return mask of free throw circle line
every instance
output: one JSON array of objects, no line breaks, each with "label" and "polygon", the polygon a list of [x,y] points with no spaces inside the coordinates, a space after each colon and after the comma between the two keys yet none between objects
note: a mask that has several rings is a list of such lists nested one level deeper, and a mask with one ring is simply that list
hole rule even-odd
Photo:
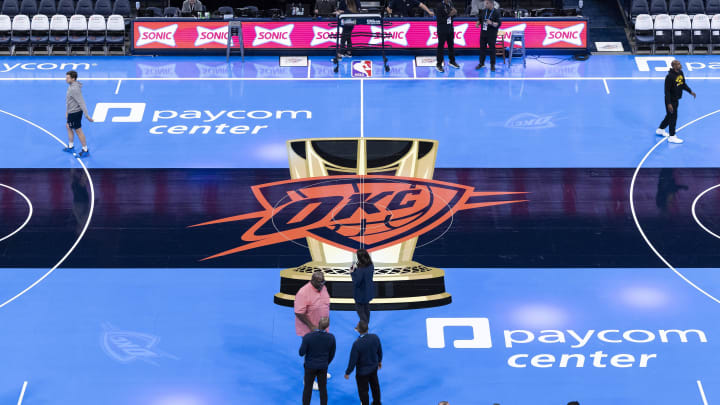
[{"label": "free throw circle line", "polygon": [[693,218],[700,227],[708,233],[716,238],[720,239],[720,236],[713,232],[705,226],[703,224],[699,219],[696,213],[696,206],[697,202],[701,199],[703,195],[716,188],[720,187],[720,184],[719,184],[705,190],[696,197],[692,204],[691,210]]},{"label": "free throw circle line", "polygon": [[[76,156],[76,159],[83,169],[88,180],[90,188],[90,207],[87,220],[83,228],[78,237],[64,256],[48,271],[42,276],[19,293],[4,302],[0,305],[0,309],[14,301],[29,291],[40,283],[56,270],[69,256],[75,249],[84,236],[89,226],[93,215],[95,202],[95,196],[93,183],[89,171],[86,166],[80,158]],[[40,130],[53,138],[66,148],[66,143],[46,129],[24,118],[0,109],[0,113],[10,116],[26,123]]]},{"label": "free throw circle line", "polygon": [[21,226],[11,233],[1,238],[0,239],[0,243],[4,240],[8,239],[17,233],[25,227],[29,222],[32,217],[33,213],[33,206],[29,198],[25,194],[18,190],[10,186],[0,183],[0,187],[6,188],[18,194],[25,200],[27,204],[29,209],[27,217],[24,222]]}]

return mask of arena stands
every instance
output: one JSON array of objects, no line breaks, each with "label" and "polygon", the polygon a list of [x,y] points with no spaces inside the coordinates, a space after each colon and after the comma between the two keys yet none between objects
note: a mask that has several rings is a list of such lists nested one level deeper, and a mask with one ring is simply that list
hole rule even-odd
[{"label": "arena stands", "polygon": [[634,28],[635,53],[664,53],[675,54],[679,53],[698,54],[704,54],[713,53],[720,48],[720,36],[711,33],[720,29],[720,0],[632,0],[625,3],[625,11]]}]

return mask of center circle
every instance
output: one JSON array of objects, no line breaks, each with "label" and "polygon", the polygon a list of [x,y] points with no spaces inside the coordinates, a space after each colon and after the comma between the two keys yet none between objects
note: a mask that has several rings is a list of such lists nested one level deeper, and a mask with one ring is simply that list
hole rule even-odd
[{"label": "center circle", "polygon": [[[345,209],[347,207],[357,207],[352,216],[356,215],[357,211],[362,211],[361,218],[365,218],[369,215],[380,215],[378,214],[369,214],[364,210],[364,206],[370,204],[359,202],[354,202],[343,206],[343,208],[333,213],[331,220],[337,225],[345,228],[349,228],[355,230],[362,231],[362,224],[360,223],[342,224],[341,222],[347,219],[340,220],[336,220],[335,216]],[[389,222],[393,219],[394,213],[389,211],[390,218],[385,217],[382,221],[367,222],[364,230],[366,235],[368,230],[386,228],[385,222]],[[382,212],[388,213],[387,207],[373,202],[372,206]]]}]

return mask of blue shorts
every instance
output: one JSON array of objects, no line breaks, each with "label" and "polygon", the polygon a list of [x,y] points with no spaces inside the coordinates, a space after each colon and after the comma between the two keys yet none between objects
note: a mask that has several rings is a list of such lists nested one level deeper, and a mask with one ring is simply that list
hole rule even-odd
[{"label": "blue shorts", "polygon": [[74,129],[80,129],[83,116],[83,112],[81,111],[76,111],[78,112],[69,113],[67,116],[67,122],[69,126],[69,128]]}]

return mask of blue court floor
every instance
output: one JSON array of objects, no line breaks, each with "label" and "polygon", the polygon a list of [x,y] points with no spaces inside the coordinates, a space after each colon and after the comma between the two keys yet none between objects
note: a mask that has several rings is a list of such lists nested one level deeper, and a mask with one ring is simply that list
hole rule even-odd
[{"label": "blue court floor", "polygon": [[[94,264],[116,256],[133,263],[132,255],[114,249],[131,239],[126,232],[103,244],[83,245],[95,233],[111,234],[113,227],[131,228],[143,237],[158,234],[146,250],[157,256],[183,253],[184,239],[159,232],[160,220],[133,206],[151,206],[176,220],[178,233],[190,225],[237,212],[232,201],[216,206],[218,189],[139,181],[122,189],[106,179],[121,168],[156,174],[166,169],[254,169],[257,180],[289,168],[286,142],[291,139],[357,137],[425,138],[439,141],[436,169],[458,169],[457,182],[465,181],[460,169],[508,169],[505,182],[490,183],[522,188],[513,169],[563,169],[585,171],[591,179],[597,169],[632,170],[622,179],[604,181],[597,189],[611,204],[593,204],[595,182],[583,184],[583,199],[564,182],[530,194],[530,209],[515,206],[489,211],[479,221],[453,227],[471,235],[474,225],[513,234],[513,223],[502,218],[541,218],[513,240],[543,239],[553,217],[541,210],[551,203],[560,205],[570,224],[552,228],[559,233],[606,233],[614,227],[632,230],[633,241],[656,265],[639,268],[618,255],[617,266],[488,267],[479,259],[475,268],[443,268],[451,305],[427,309],[373,312],[370,330],[381,337],[385,355],[380,376],[384,404],[432,405],[446,399],[451,404],[552,405],[577,400],[583,405],[667,404],[720,405],[720,325],[720,273],[717,268],[675,268],[676,259],[698,254],[682,240],[689,227],[702,236],[703,254],[713,259],[720,239],[719,190],[686,188],[672,181],[663,201],[656,197],[667,182],[657,169],[714,169],[720,166],[720,73],[716,56],[678,56],[697,99],[685,94],[680,103],[678,126],[683,145],[670,145],[653,133],[663,117],[663,78],[672,57],[592,56],[587,62],[561,56],[528,58],[526,69],[517,60],[493,73],[475,70],[476,57],[458,57],[462,69],[440,74],[406,56],[391,56],[391,71],[383,72],[377,57],[372,78],[352,78],[349,59],[335,75],[328,57],[311,57],[309,67],[280,67],[276,57],[249,57],[244,61],[212,57],[0,58],[0,126],[4,147],[0,149],[0,259],[9,261],[7,253],[42,249],[44,234],[64,237],[50,243],[67,254],[23,268],[0,263],[0,402],[10,404],[137,405],[299,404],[302,388],[302,366],[292,309],[273,304],[281,267],[203,268],[198,260],[218,250],[188,258],[187,268],[121,266],[63,267],[78,252],[93,250]],[[64,71],[78,70],[87,105],[96,122],[83,121],[92,154],[82,161],[60,151],[66,139]],[[330,404],[358,404],[355,383],[342,378],[354,337],[355,312],[332,311],[330,328],[338,340],[338,353],[330,368]],[[432,260],[442,262],[444,254],[473,255],[485,242],[454,246],[441,239],[430,250]],[[22,168],[48,174],[49,181],[13,191],[6,187],[20,186],[14,171]],[[432,324],[448,318],[467,323],[486,318],[490,330],[476,331],[467,325],[435,329]],[[486,332],[482,348],[457,348],[454,342],[472,339]],[[282,244],[251,258],[285,255]],[[568,236],[555,250],[570,253],[577,248]],[[32,197],[27,229],[22,192]],[[601,252],[617,250],[611,244],[580,247]],[[614,220],[599,224],[584,219],[610,217]],[[684,224],[673,223],[673,214],[689,220]],[[673,254],[672,245],[684,247],[683,255]],[[19,233],[3,241],[6,229]],[[68,182],[59,170],[71,169]]]}]

